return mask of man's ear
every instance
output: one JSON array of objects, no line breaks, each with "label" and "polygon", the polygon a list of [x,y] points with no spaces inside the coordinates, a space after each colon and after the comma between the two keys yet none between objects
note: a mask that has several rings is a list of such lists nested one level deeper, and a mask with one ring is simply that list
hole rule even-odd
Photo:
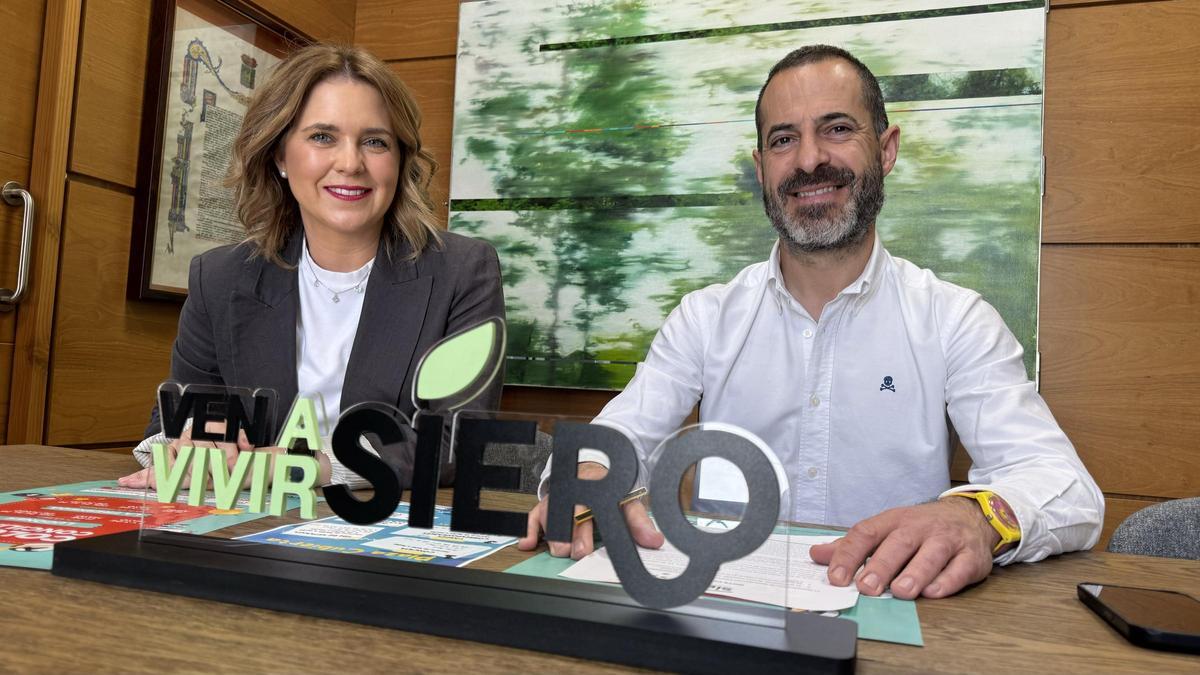
[{"label": "man's ear", "polygon": [[900,142],[900,128],[896,125],[892,125],[879,137],[880,145],[880,159],[884,177],[889,174],[897,161]]},{"label": "man's ear", "polygon": [[760,149],[756,148],[752,152],[752,156],[755,164],[756,176],[759,183],[765,189],[761,159]]}]

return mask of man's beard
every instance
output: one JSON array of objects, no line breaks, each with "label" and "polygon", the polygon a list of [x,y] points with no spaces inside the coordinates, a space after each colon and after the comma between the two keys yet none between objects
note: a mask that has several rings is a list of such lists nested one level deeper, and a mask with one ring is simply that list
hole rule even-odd
[{"label": "man's beard", "polygon": [[[859,177],[852,170],[823,165],[811,174],[798,169],[778,186],[774,194],[764,188],[763,197],[765,212],[783,242],[794,253],[830,252],[850,248],[862,242],[882,207],[884,200],[882,165],[876,161]],[[835,204],[820,204],[801,207],[794,212],[787,211],[784,206],[789,195],[804,188],[823,184],[847,185],[851,191],[850,197],[841,212]]]}]

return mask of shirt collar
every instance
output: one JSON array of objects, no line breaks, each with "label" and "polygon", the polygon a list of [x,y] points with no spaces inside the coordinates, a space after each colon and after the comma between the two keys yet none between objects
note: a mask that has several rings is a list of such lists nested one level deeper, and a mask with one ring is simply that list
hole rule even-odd
[{"label": "shirt collar", "polygon": [[[860,301],[865,301],[879,285],[885,263],[886,254],[883,249],[880,239],[877,234],[874,238],[871,254],[863,271],[858,278],[839,293],[839,295],[855,295],[860,296]],[[776,299],[782,303],[792,299],[783,281],[780,265],[780,242],[777,238],[772,248],[768,263],[768,282],[775,294]]]}]

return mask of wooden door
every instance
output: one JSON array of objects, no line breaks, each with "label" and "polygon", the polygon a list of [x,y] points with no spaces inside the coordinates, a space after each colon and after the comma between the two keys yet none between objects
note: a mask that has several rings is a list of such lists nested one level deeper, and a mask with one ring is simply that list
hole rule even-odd
[{"label": "wooden door", "polygon": [[[39,195],[31,187],[30,179],[34,153],[33,148],[35,114],[46,0],[4,0],[0,5],[0,23],[4,28],[0,35],[0,48],[6,56],[4,68],[0,69],[0,123],[0,184],[15,181],[32,194],[36,203]],[[16,286],[24,205],[13,206],[0,201],[0,286],[12,290]],[[0,314],[0,439],[6,433],[9,419],[9,393],[19,312],[11,310],[11,306],[4,306]]]}]

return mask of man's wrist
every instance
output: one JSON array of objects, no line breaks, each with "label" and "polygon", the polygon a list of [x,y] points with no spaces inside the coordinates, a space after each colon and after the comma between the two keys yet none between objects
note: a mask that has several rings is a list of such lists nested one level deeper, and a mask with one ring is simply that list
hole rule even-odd
[{"label": "man's wrist", "polygon": [[989,523],[979,504],[972,499],[956,498],[952,497],[971,497],[974,493],[955,493],[942,498],[941,501],[959,505],[958,507],[972,513],[971,517],[981,535],[982,540],[990,551],[994,551],[1002,539],[1000,535]]},{"label": "man's wrist", "polygon": [[986,533],[984,541],[988,542],[994,557],[1000,556],[1018,545],[1022,537],[1021,528],[1012,509],[1006,501],[996,493],[987,490],[950,493],[944,497],[960,497],[966,499],[956,499],[951,501],[967,501],[974,502],[973,508],[980,518]]}]

